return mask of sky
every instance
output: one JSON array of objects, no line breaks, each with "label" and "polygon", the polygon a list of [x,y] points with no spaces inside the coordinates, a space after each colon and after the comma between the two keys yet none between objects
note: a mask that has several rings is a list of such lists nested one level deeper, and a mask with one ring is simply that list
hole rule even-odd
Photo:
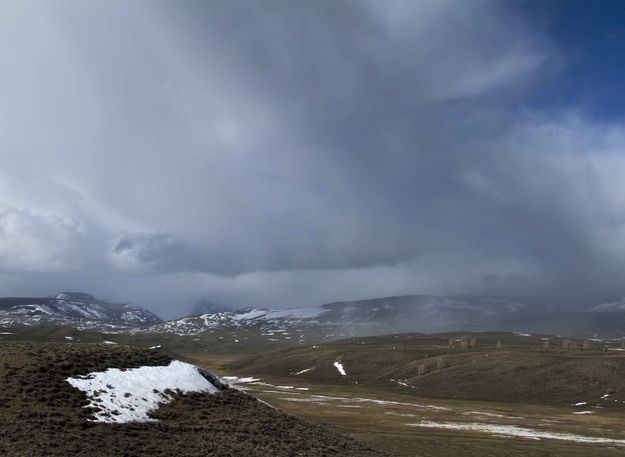
[{"label": "sky", "polygon": [[60,291],[83,291],[108,300],[136,302],[169,319],[186,313],[199,299],[230,306],[300,306],[334,301],[407,294],[514,294],[563,298],[573,306],[625,295],[625,12],[623,2],[446,0],[188,1],[133,0],[56,1],[0,0],[0,295],[50,295]]}]

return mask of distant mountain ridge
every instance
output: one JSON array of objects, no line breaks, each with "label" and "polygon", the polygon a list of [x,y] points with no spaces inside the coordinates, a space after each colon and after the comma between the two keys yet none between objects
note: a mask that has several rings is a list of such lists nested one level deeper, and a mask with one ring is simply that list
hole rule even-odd
[{"label": "distant mountain ridge", "polygon": [[406,332],[418,332],[429,333],[463,331],[528,331],[536,333],[554,333],[580,337],[625,338],[625,300],[602,304],[580,311],[563,311],[551,303],[537,299],[508,296],[442,296],[410,295],[330,303],[313,307],[278,309],[250,308],[191,316],[161,323],[141,331],[187,335],[197,335],[218,330],[259,330],[263,332],[277,332],[316,327],[326,329],[336,337],[375,335]]},{"label": "distant mountain ridge", "polygon": [[18,297],[0,298],[0,327],[27,325],[68,325],[83,330],[89,329],[112,333],[172,334],[184,336],[195,336],[220,331],[241,332],[254,331],[275,339],[271,332],[285,332],[284,339],[301,342],[302,330],[310,330],[326,339],[408,332],[436,333],[462,331],[515,331],[556,334],[592,338],[625,338],[625,299],[602,303],[580,311],[569,311],[548,301],[530,298],[510,296],[438,296],[418,295],[398,296],[330,303],[317,306],[295,308],[250,308],[223,311],[221,306],[206,301],[197,306],[193,315],[165,322],[146,309],[136,305],[110,303],[81,292],[64,292],[53,297],[39,298]]},{"label": "distant mountain ridge", "polygon": [[203,300],[196,304],[190,312],[189,316],[197,316],[207,314],[211,314],[221,312],[225,312],[231,310],[227,306],[221,305],[209,301]]},{"label": "distant mountain ridge", "polygon": [[160,318],[143,307],[128,303],[112,303],[97,299],[88,294],[80,292],[63,292],[51,297],[10,297],[0,298],[0,327],[27,325],[70,325],[80,329],[93,329],[103,331],[122,331],[127,329],[152,326],[163,322]]},{"label": "distant mountain ridge", "polygon": [[479,329],[490,324],[495,325],[502,319],[511,318],[519,313],[542,308],[536,303],[529,300],[524,302],[512,297],[460,296],[441,297],[421,295],[412,295],[330,303],[313,307],[278,309],[268,309],[250,308],[191,316],[158,324],[148,330],[156,332],[175,333],[181,335],[195,335],[216,329],[243,329],[258,328],[270,330],[309,326],[342,327],[348,330],[348,335],[359,335],[409,331],[449,331],[461,328]]},{"label": "distant mountain ridge", "polygon": [[622,297],[615,301],[602,303],[591,308],[591,311],[601,312],[620,311],[625,311],[625,297]]}]

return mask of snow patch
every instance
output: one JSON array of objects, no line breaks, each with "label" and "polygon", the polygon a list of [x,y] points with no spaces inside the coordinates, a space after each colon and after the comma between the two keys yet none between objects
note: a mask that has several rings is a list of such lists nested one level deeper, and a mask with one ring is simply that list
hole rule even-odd
[{"label": "snow patch", "polygon": [[165,393],[167,389],[184,393],[197,392],[216,393],[220,390],[204,377],[196,366],[178,361],[173,361],[167,366],[145,366],[138,368],[125,370],[110,368],[102,372],[94,372],[84,376],[66,379],[69,384],[86,393],[89,400],[88,407],[93,407],[99,409],[94,414],[93,422],[119,423],[156,421],[147,414],[158,409],[159,405],[171,402],[173,397]]},{"label": "snow patch", "polygon": [[295,373],[292,374],[296,375],[300,375],[303,374],[312,370],[314,368],[306,368],[308,369],[304,369]]},{"label": "snow patch", "polygon": [[510,416],[499,414],[487,412],[475,411],[468,411],[461,414],[464,414],[462,415],[477,416],[482,416],[498,418],[514,419],[516,420],[525,419],[522,417],[514,416]]},{"label": "snow patch", "polygon": [[223,379],[224,380],[226,384],[231,385],[243,383],[254,383],[261,380],[259,379],[261,378],[248,377],[226,376],[224,376]]},{"label": "snow patch", "polygon": [[344,368],[342,363],[338,362],[334,362],[333,364],[334,366],[342,376],[346,376],[347,374]]},{"label": "snow patch", "polygon": [[311,390],[307,387],[299,387],[284,385],[277,385],[272,387],[279,389],[295,390],[306,391]]},{"label": "snow patch", "polygon": [[544,439],[549,439],[585,443],[614,445],[625,446],[625,440],[621,439],[616,439],[586,436],[567,433],[551,432],[538,430],[510,425],[499,425],[479,423],[463,423],[445,422],[424,421],[417,423],[409,423],[404,425],[415,427],[444,429],[451,430],[466,431],[490,433],[495,435],[508,436],[537,440]]}]

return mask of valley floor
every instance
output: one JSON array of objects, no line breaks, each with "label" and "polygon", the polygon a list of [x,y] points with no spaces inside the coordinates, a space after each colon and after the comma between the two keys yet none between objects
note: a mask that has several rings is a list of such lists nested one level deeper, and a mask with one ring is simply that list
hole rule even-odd
[{"label": "valley floor", "polygon": [[576,457],[605,456],[625,456],[625,412],[619,409],[597,408],[586,410],[583,405],[569,407],[480,401],[426,399],[355,385],[338,385],[318,384],[295,377],[260,376],[250,379],[256,374],[230,371],[225,366],[240,356],[228,355],[188,354],[190,358],[197,364],[225,375],[242,377],[234,382],[242,389],[283,411],[309,421],[331,426],[372,447],[401,456],[441,457],[446,456],[572,456]]}]

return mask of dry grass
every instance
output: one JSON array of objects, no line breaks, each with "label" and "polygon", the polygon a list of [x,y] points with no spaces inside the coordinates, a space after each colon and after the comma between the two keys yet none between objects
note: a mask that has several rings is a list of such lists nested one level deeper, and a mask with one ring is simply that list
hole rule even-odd
[{"label": "dry grass", "polygon": [[[544,336],[525,337],[508,334],[476,334],[477,344],[475,348],[448,348],[449,335],[418,335],[412,334],[378,337],[356,338],[315,346],[285,349],[241,358],[227,366],[233,370],[264,376],[289,377],[292,373],[307,369],[299,378],[318,384],[351,385],[355,383],[387,391],[392,394],[399,393],[431,398],[518,402],[563,405],[584,401],[607,408],[625,408],[625,357],[622,352],[603,351],[601,346],[595,345],[592,351],[563,350],[557,338],[552,337],[557,349],[543,350],[542,344]],[[349,376],[341,376],[332,364],[340,359]],[[504,340],[504,348],[497,349],[497,342]],[[611,397],[605,401],[600,397],[609,392]]]},{"label": "dry grass", "polygon": [[[225,374],[261,377],[264,384],[245,384],[250,393],[288,413],[309,421],[331,426],[372,447],[401,456],[445,457],[451,455],[462,457],[492,456],[497,457],[512,456],[546,457],[567,456],[582,457],[607,456],[625,456],[625,447],[601,444],[597,445],[546,439],[536,440],[491,435],[486,433],[415,428],[406,424],[429,420],[440,422],[474,422],[497,425],[504,424],[550,432],[625,440],[622,424],[625,420],[625,410],[613,408],[596,408],[593,415],[573,415],[574,411],[588,410],[587,406],[574,407],[520,402],[506,402],[423,398],[411,393],[407,394],[408,389],[387,388],[374,385],[334,382],[320,382],[302,375],[275,376],[236,368],[238,364],[232,361],[241,355],[196,355],[196,362]],[[362,401],[357,399],[383,400],[396,403],[379,403]],[[304,391],[277,387],[290,386],[311,389]],[[338,398],[333,399],[315,397],[315,395]]]},{"label": "dry grass", "polygon": [[3,343],[0,349],[0,455],[15,456],[196,456],[299,456],[303,457],[338,456],[378,456],[382,455],[332,430],[291,417],[269,407],[249,396],[228,388],[218,395],[200,394],[179,395],[175,401],[162,407],[152,415],[160,421],[147,423],[107,424],[90,422],[84,394],[65,382],[66,378],[112,367],[123,368],[167,364],[170,359],[166,354],[125,346],[81,344]]}]

